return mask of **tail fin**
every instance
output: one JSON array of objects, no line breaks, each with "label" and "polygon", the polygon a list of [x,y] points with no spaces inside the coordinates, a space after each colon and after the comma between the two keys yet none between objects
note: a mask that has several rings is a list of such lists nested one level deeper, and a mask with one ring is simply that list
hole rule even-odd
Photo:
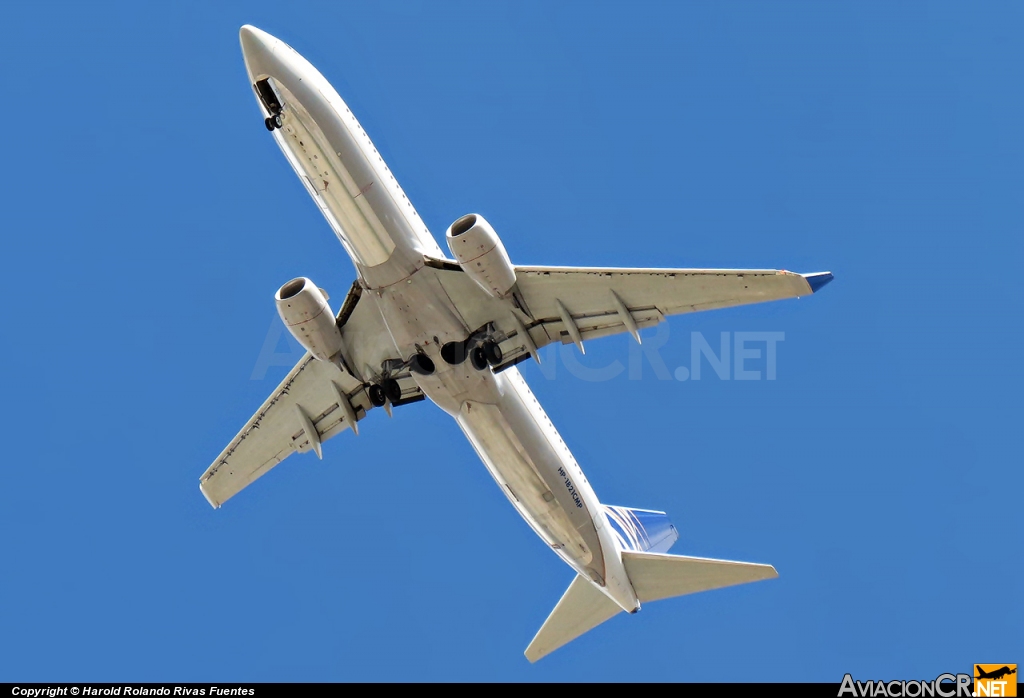
[{"label": "tail fin", "polygon": [[601,505],[621,550],[646,551],[661,553],[667,552],[680,536],[665,512],[608,505]]},{"label": "tail fin", "polygon": [[622,558],[627,574],[639,599],[642,603],[740,584],[779,577],[776,570],[770,565],[632,551],[623,550]]},{"label": "tail fin", "polygon": [[525,651],[525,656],[530,662],[534,662],[609,619],[622,610],[619,606],[599,590],[585,577],[577,576],[563,595]]}]

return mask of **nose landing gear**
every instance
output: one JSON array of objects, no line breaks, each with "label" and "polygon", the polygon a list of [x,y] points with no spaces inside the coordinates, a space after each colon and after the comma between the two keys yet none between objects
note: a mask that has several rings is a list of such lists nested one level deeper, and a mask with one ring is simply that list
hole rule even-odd
[{"label": "nose landing gear", "polygon": [[264,123],[269,132],[282,127],[282,122],[281,115],[283,108],[282,103],[274,89],[267,78],[255,82],[254,87],[260,100],[266,109],[270,116],[266,118]]},{"label": "nose landing gear", "polygon": [[278,112],[269,117],[265,118],[265,125],[268,131],[272,131],[278,128],[281,128],[283,124],[282,118],[280,112]]}]

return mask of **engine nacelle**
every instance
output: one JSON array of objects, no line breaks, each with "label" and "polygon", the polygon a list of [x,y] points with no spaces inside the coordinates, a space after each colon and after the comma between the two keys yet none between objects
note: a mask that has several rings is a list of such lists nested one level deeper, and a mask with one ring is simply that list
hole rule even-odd
[{"label": "engine nacelle", "polygon": [[490,225],[481,215],[470,214],[457,219],[446,232],[447,243],[452,253],[464,271],[482,288],[491,295],[498,298],[505,298],[513,288],[516,282],[515,270],[505,249],[497,234]]},{"label": "engine nacelle", "polygon": [[285,283],[275,294],[277,310],[285,325],[298,342],[318,360],[329,361],[342,350],[343,344],[342,337],[334,315],[323,292],[308,278],[301,277]]}]

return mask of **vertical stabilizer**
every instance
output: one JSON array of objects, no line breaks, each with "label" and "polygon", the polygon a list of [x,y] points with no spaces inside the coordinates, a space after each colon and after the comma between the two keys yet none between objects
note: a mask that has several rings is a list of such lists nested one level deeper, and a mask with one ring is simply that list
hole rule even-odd
[{"label": "vertical stabilizer", "polygon": [[525,651],[525,656],[530,662],[534,662],[614,616],[622,610],[617,604],[604,594],[589,580],[577,575]]},{"label": "vertical stabilizer", "polygon": [[778,577],[778,573],[771,565],[641,552],[623,551],[622,560],[628,576],[639,599],[642,603],[740,584]]},{"label": "vertical stabilizer", "polygon": [[667,552],[677,540],[680,535],[665,512],[602,504],[602,508],[613,533],[620,550],[663,553]]}]

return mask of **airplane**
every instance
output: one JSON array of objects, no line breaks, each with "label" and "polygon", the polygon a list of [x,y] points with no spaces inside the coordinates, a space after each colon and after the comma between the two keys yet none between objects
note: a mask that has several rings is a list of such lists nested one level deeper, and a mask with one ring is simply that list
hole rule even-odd
[{"label": "airplane", "polygon": [[1004,666],[998,669],[988,672],[981,669],[979,665],[976,665],[977,674],[974,678],[979,679],[990,679],[997,680],[1009,675],[1016,673],[1016,668],[1011,669],[1009,666]]},{"label": "airplane", "polygon": [[592,339],[627,332],[639,343],[642,331],[671,315],[809,295],[832,280],[831,272],[800,274],[782,270],[588,268],[514,265],[493,226],[475,212],[455,219],[444,235],[453,258],[447,258],[354,115],[328,81],[288,44],[248,24],[239,31],[246,70],[266,127],[355,265],[356,278],[336,314],[325,293],[305,276],[286,282],[275,294],[276,307],[286,327],[307,352],[200,478],[200,490],[215,509],[292,454],[313,452],[322,459],[323,443],[346,430],[359,434],[359,423],[375,408],[393,409],[428,398],[453,417],[508,500],[542,540],[577,574],[524,653],[532,663],[619,613],[636,613],[646,602],[777,577],[771,565],[667,554],[679,534],[665,512],[603,504],[516,367],[523,360],[541,361],[537,350],[551,343],[574,344],[581,353]]}]

